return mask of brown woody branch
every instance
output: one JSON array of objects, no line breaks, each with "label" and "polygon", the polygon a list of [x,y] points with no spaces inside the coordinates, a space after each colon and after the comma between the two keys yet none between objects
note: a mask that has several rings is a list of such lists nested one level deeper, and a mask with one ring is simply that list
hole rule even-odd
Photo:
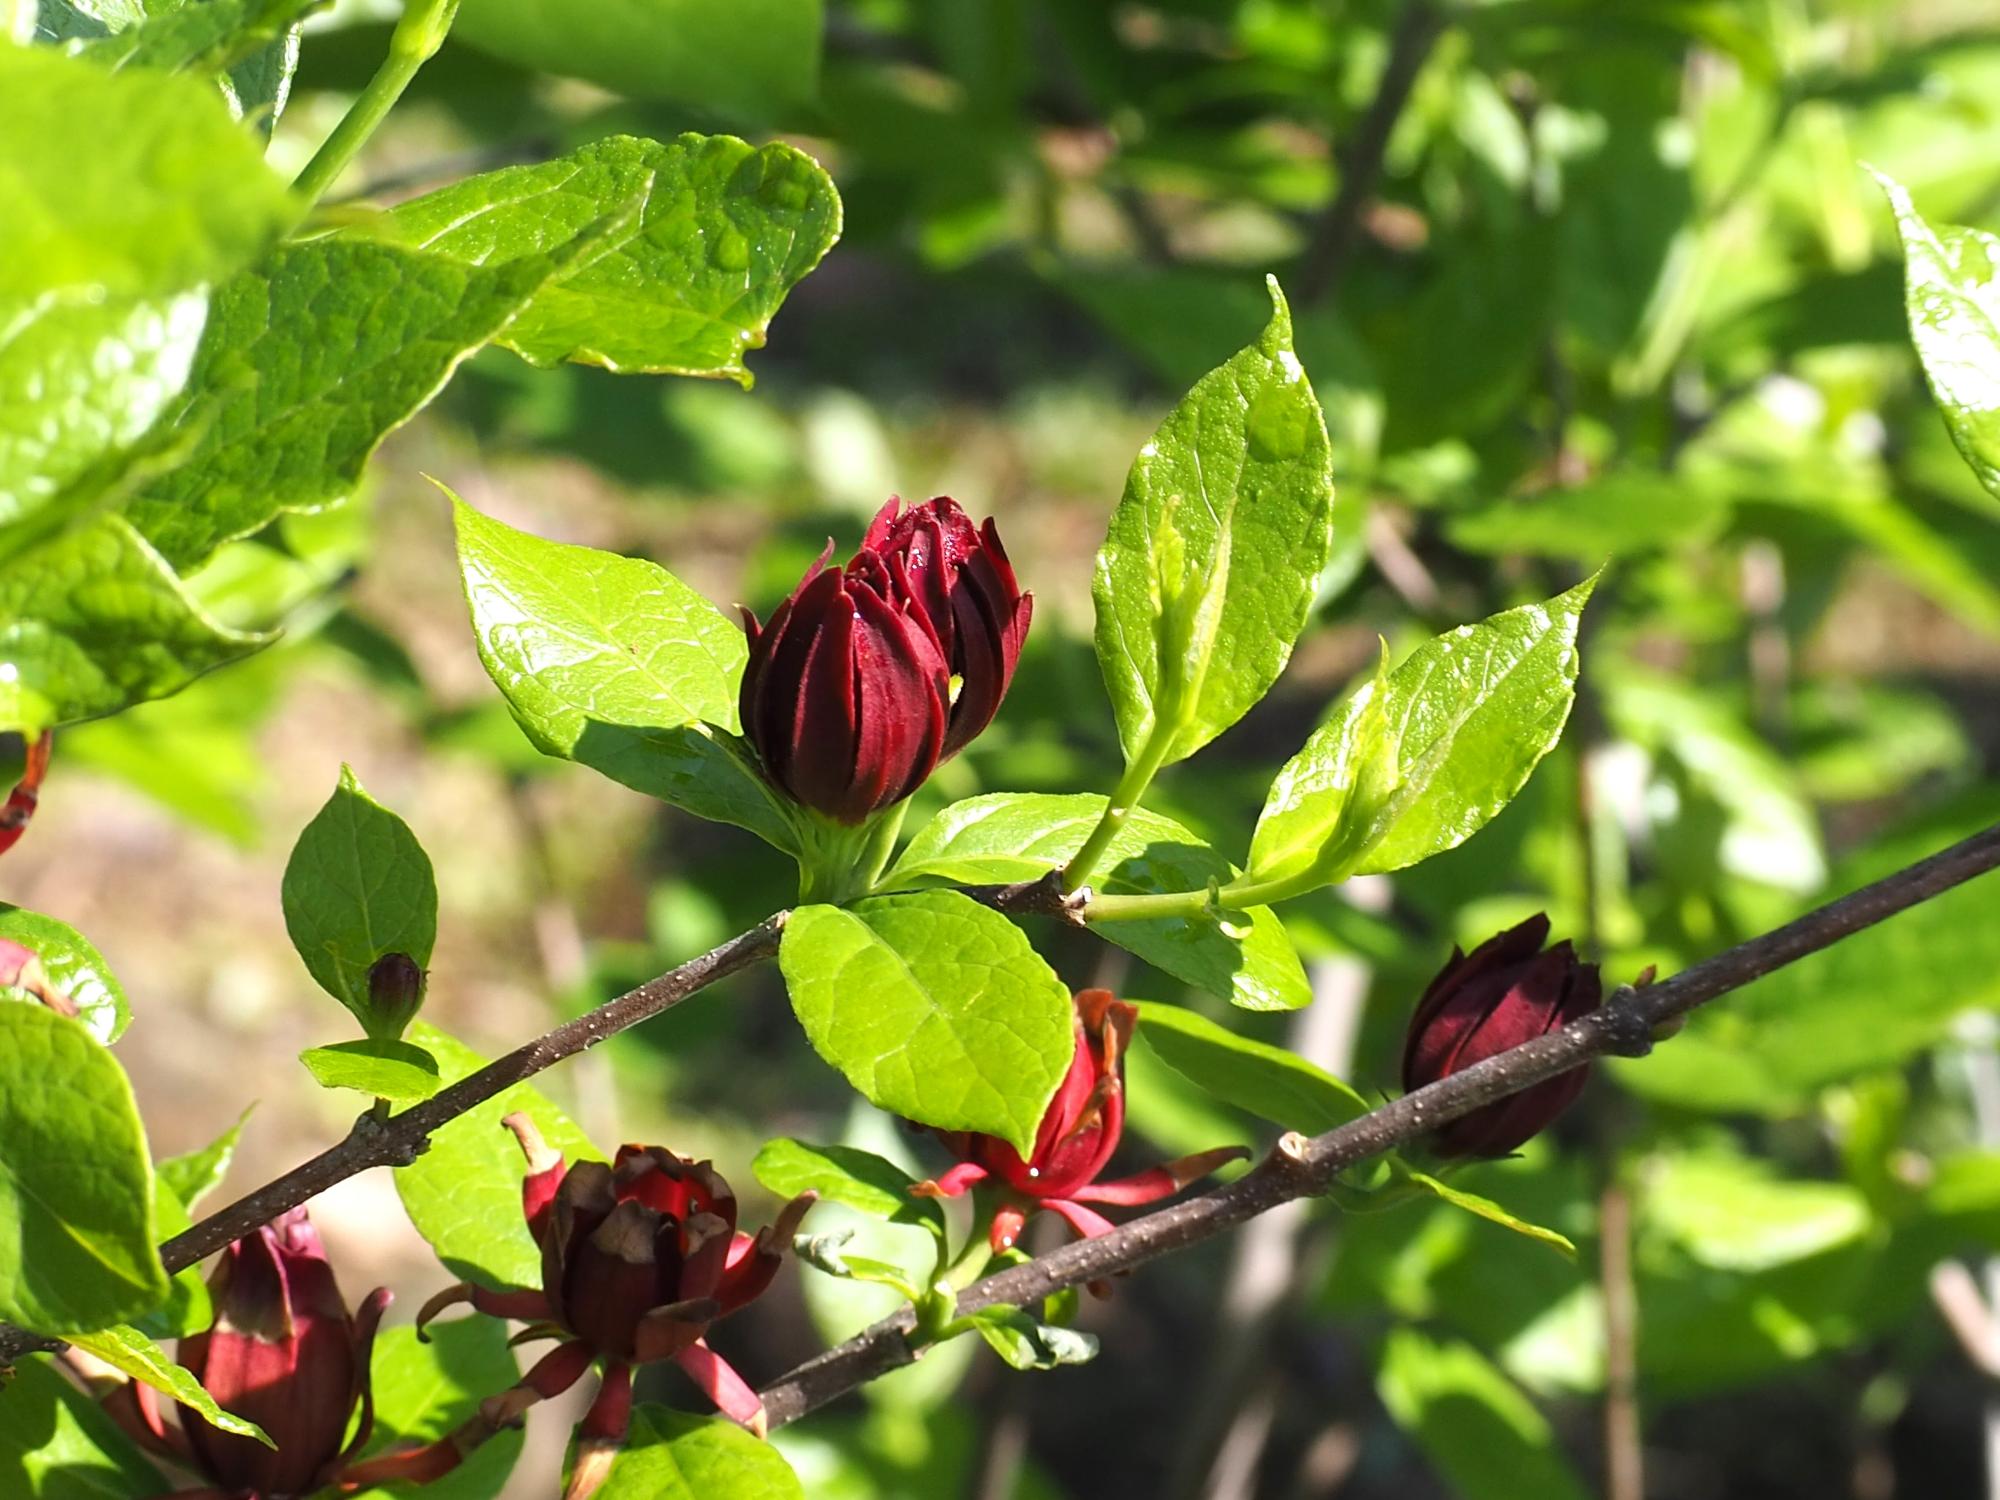
[{"label": "brown woody branch", "polygon": [[[382,1165],[406,1165],[422,1154],[436,1130],[509,1088],[627,1028],[667,1010],[713,982],[776,954],[787,913],[781,912],[727,942],[570,1021],[439,1091],[433,1097],[384,1120],[370,1113],[359,1118],[344,1140],[198,1222],[161,1246],[161,1259],[169,1274],[194,1264],[330,1187],[365,1170]],[[53,1341],[0,1324],[0,1369],[34,1350],[61,1347]]]},{"label": "brown woody branch", "polygon": [[[2000,825],[1698,964],[1661,983],[1618,990],[1603,1007],[1559,1032],[1535,1039],[1313,1138],[1288,1133],[1259,1167],[1232,1183],[1136,1219],[1099,1238],[1079,1241],[976,1282],[958,1298],[961,1312],[1001,1303],[1027,1305],[1062,1289],[1130,1270],[1160,1255],[1198,1243],[1291,1199],[1325,1192],[1342,1170],[1415,1140],[1452,1119],[1604,1055],[1640,1056],[1651,1050],[1656,1035],[1696,1007],[2000,865]],[[911,1361],[912,1310],[907,1308],[799,1366],[761,1392],[772,1427],[792,1421],[858,1386]]]}]

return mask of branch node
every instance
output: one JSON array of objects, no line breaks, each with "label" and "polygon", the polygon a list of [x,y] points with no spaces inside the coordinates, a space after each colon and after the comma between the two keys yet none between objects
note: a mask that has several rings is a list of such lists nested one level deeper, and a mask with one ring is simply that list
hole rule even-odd
[{"label": "branch node", "polygon": [[1635,1058],[1649,1055],[1656,1039],[1654,1025],[1634,1004],[1635,992],[1628,986],[1619,989],[1592,1017],[1592,1023],[1604,1040],[1604,1050],[1615,1056]]}]

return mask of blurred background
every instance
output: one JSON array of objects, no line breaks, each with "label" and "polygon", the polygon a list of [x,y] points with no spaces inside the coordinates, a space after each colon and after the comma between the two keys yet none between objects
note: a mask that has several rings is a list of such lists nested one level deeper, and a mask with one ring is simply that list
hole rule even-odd
[{"label": "blurred background", "polygon": [[[194,585],[226,617],[289,624],[282,644],[169,700],[64,734],[34,833],[8,861],[9,897],[88,932],[142,1004],[128,1063],[161,1155],[208,1142],[257,1094],[229,1188],[246,1190],[337,1136],[348,1112],[305,1080],[296,1052],[348,1033],[288,948],[277,896],[287,850],[346,762],[417,830],[437,864],[442,910],[430,1014],[473,1044],[498,1051],[739,930],[792,899],[790,866],[742,832],[685,818],[527,746],[474,658],[436,476],[516,527],[657,559],[718,601],[769,608],[827,541],[847,550],[885,497],[949,494],[998,524],[1038,607],[1026,659],[996,725],[926,789],[911,817],[980,790],[1106,790],[1117,748],[1088,643],[1090,561],[1133,454],[1184,388],[1262,328],[1266,270],[1283,278],[1336,447],[1338,554],[1290,671],[1245,723],[1158,783],[1155,803],[1240,859],[1270,774],[1374,655],[1608,569],[1586,623],[1582,694],[1566,740],[1503,817],[1453,855],[1287,907],[1319,1001],[1297,1017],[1223,1016],[1376,1092],[1393,1089],[1402,1021],[1447,952],[1542,908],[1620,981],[1698,958],[2000,818],[2000,516],[1953,452],[1908,347],[1893,224],[1864,162],[1902,181],[1931,220],[2000,226],[2000,13],[1989,0],[1408,0],[828,0],[819,33],[779,38],[751,16],[716,42],[712,79],[651,76],[643,43],[497,28],[468,0],[465,21],[337,195],[380,201],[612,133],[718,129],[795,141],[826,164],[846,201],[847,233],[751,357],[757,388],[530,367],[487,350],[379,457],[355,500],[227,549]],[[2000,1256],[2000,899],[1981,881],[1709,1009],[1651,1059],[1607,1068],[1551,1139],[1459,1180],[1577,1241],[1577,1260],[1436,1203],[1361,1214],[1302,1204],[1132,1278],[1083,1314],[1105,1349],[1088,1367],[1015,1376],[970,1339],[780,1435],[815,1500],[1798,1497],[2000,1497],[1987,1256]],[[850,1140],[937,1171],[935,1147],[863,1106],[803,1043],[772,971],[734,979],[546,1079],[601,1145],[642,1138],[709,1155],[753,1201],[748,1159],[768,1135]],[[272,158],[296,171],[382,57],[392,14],[344,4],[311,24]],[[412,1306],[445,1281],[376,1172],[315,1205],[351,1294],[385,1280]],[[800,1270],[718,1341],[760,1381],[884,1310],[849,1287]],[[1270,1133],[1194,1092],[1141,1045],[1131,1062],[1129,1163]],[[1067,981],[1220,1009],[1088,936],[1034,934]],[[514,1495],[540,1500],[574,1411],[538,1410]]]}]

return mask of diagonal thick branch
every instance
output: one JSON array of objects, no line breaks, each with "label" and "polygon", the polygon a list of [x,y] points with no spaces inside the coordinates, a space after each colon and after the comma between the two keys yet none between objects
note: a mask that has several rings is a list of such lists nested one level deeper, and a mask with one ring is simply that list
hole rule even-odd
[{"label": "diagonal thick branch", "polygon": [[[1537,1038],[1314,1138],[1288,1134],[1259,1167],[1234,1182],[1136,1219],[1097,1239],[1081,1240],[977,1282],[959,1296],[962,1313],[999,1303],[1026,1305],[1062,1289],[1132,1269],[1158,1256],[1199,1243],[1292,1199],[1323,1193],[1344,1169],[1424,1136],[1437,1126],[1601,1056],[1644,1056],[1658,1033],[1700,1005],[2000,866],[1999,825],[1762,935],[1700,962],[1660,983],[1619,989],[1600,1009],[1556,1033]],[[916,1319],[907,1308],[801,1365],[760,1392],[772,1427],[780,1426],[914,1359],[907,1337]]]}]

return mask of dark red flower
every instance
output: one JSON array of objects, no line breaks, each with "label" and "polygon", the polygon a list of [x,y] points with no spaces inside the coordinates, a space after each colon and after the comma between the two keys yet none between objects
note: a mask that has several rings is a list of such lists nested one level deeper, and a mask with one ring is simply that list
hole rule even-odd
[{"label": "dark red flower", "polygon": [[929,1197],[955,1197],[984,1182],[1001,1188],[1001,1199],[989,1227],[989,1244],[996,1253],[1013,1246],[1030,1213],[1050,1209],[1088,1238],[1114,1227],[1087,1204],[1139,1205],[1164,1199],[1225,1163],[1249,1155],[1241,1146],[1206,1151],[1111,1182],[1096,1181],[1119,1146],[1124,1114],[1122,1060],[1137,1022],[1136,1008],[1097,988],[1075,994],[1075,1048],[1069,1070],[1042,1118],[1030,1157],[1025,1159],[1008,1143],[994,1136],[965,1132],[937,1132],[961,1162],[936,1180],[917,1185],[916,1191]]},{"label": "dark red flower", "polygon": [[[1457,950],[1424,994],[1412,1016],[1404,1051],[1403,1082],[1406,1092],[1433,1083],[1529,1040],[1562,1028],[1600,1005],[1601,983],[1597,966],[1580,961],[1568,940],[1544,951],[1550,921],[1539,914],[1478,946],[1469,956]],[[1514,1151],[1547,1126],[1573,1102],[1587,1081],[1588,1067],[1579,1067],[1447,1123],[1431,1138],[1434,1149],[1446,1156],[1501,1157]]]},{"label": "dark red flower", "polygon": [[[309,1495],[337,1479],[343,1459],[364,1445],[373,1426],[369,1363],[374,1333],[391,1294],[378,1288],[351,1317],[316,1231],[300,1206],[225,1249],[209,1279],[216,1317],[209,1331],[181,1340],[177,1357],[223,1409],[261,1426],[277,1448],[213,1428],[196,1410],[180,1405],[178,1430],[166,1427],[156,1392],[137,1382],[123,1388],[110,1407],[148,1446],[199,1472],[223,1493],[266,1500]],[[347,1433],[358,1399],[362,1412],[352,1440]]]},{"label": "dark red flower", "polygon": [[4,853],[15,845],[22,836],[38,805],[40,787],[46,773],[52,742],[50,733],[45,731],[28,746],[24,773],[0,809],[0,853]]},{"label": "dark red flower", "polygon": [[832,545],[764,626],[744,610],[750,650],[740,690],[742,727],[769,781],[796,801],[841,823],[856,824],[911,795],[936,767],[986,726],[1007,690],[1030,617],[1033,600],[1021,593],[991,520],[978,532],[954,501],[940,497],[898,518],[893,498],[878,514],[861,547],[844,567],[830,564]]},{"label": "dark red flower", "polygon": [[724,1413],[761,1436],[765,1412],[754,1390],[704,1342],[709,1325],[753,1300],[770,1284],[813,1195],[793,1199],[773,1224],[754,1235],[738,1231],[734,1194],[708,1162],[690,1162],[661,1147],[623,1145],[612,1164],[581,1162],[567,1168],[525,1115],[507,1117],[528,1161],[522,1208],[543,1257],[543,1289],[498,1291],[462,1282],[431,1299],[419,1314],[419,1330],[444,1307],[467,1301],[479,1311],[532,1324],[527,1336],[559,1341],[513,1389],[487,1400],[468,1427],[435,1444],[355,1467],[344,1478],[380,1482],[430,1479],[450,1470],[473,1444],[519,1419],[529,1406],[567,1390],[597,1362],[603,1365],[603,1385],[579,1428],[580,1441],[565,1500],[581,1500],[601,1484],[627,1431],[633,1366],[660,1360],[677,1362]]}]

